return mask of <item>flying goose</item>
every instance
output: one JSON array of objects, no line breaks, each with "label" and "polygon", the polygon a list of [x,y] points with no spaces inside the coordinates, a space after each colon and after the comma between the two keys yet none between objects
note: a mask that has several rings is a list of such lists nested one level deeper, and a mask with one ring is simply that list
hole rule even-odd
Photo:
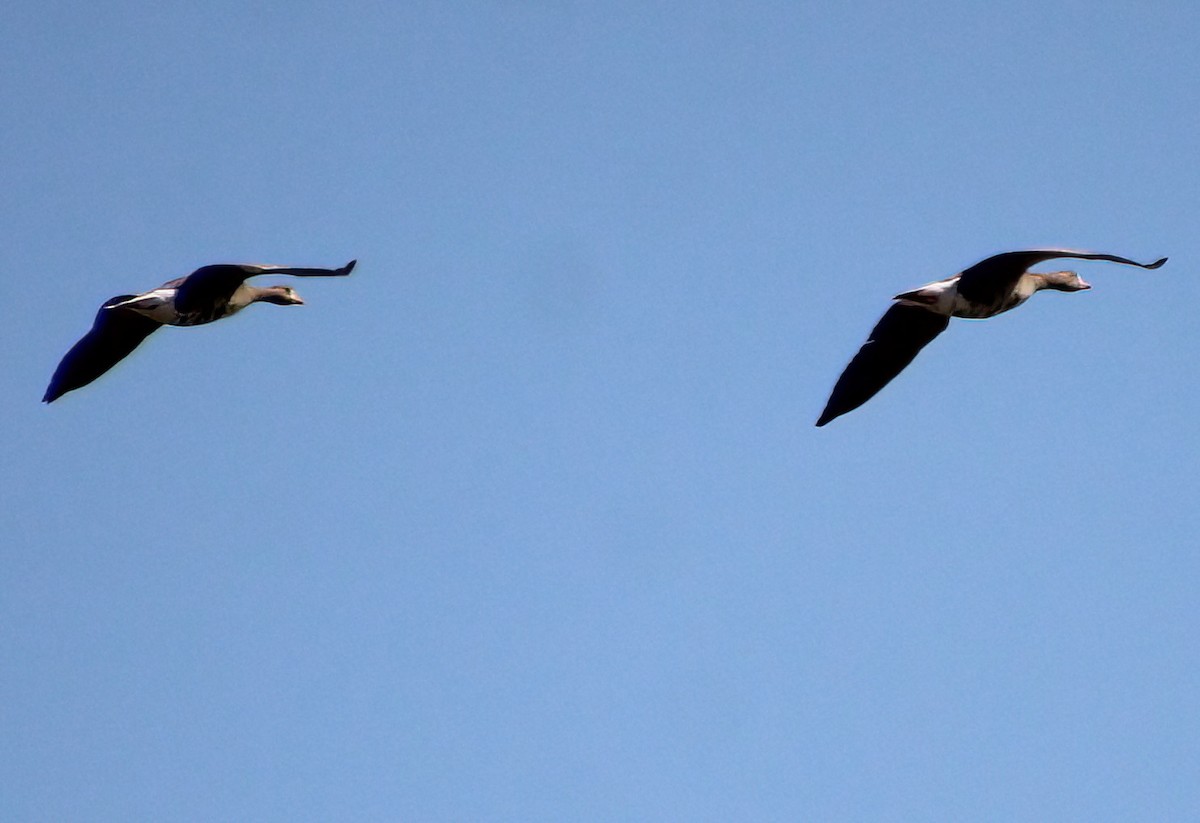
[{"label": "flying goose", "polygon": [[245,282],[248,278],[265,274],[300,276],[344,276],[350,274],[357,262],[353,260],[341,268],[334,269],[245,264],[220,264],[201,267],[189,275],[169,281],[158,288],[138,295],[119,295],[105,302],[97,313],[92,329],[70,349],[58,365],[42,400],[48,404],[68,392],[86,385],[99,377],[128,355],[149,335],[163,325],[188,326],[205,324],[230,316],[254,302],[267,302],[279,305],[300,305],[304,302],[292,287],[279,285],[257,287]]},{"label": "flying goose", "polygon": [[1006,252],[987,258],[954,276],[896,295],[894,303],[875,326],[866,342],[841,374],[816,425],[822,426],[865,403],[906,367],[923,347],[945,330],[951,317],[988,318],[1018,306],[1039,290],[1048,289],[1070,292],[1089,289],[1090,285],[1073,271],[1036,273],[1027,271],[1029,267],[1048,260],[1066,258],[1107,261],[1155,270],[1167,262],[1167,257],[1146,265],[1116,255],[1059,249]]}]

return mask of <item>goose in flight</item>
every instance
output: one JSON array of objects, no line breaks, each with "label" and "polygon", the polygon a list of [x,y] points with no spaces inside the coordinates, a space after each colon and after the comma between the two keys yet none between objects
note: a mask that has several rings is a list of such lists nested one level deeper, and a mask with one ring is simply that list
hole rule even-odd
[{"label": "goose in flight", "polygon": [[357,262],[353,260],[341,268],[334,269],[245,264],[224,264],[204,266],[185,277],[174,279],[153,290],[137,295],[120,295],[105,302],[97,313],[92,329],[70,349],[58,365],[42,400],[48,403],[95,380],[132,352],[146,337],[163,325],[188,326],[204,324],[230,316],[254,302],[267,302],[279,305],[300,305],[304,302],[292,287],[280,285],[257,287],[245,282],[248,278],[265,274],[300,276],[344,276],[349,274]]},{"label": "goose in flight", "polygon": [[1004,252],[987,258],[954,276],[896,295],[895,301],[873,329],[866,342],[841,374],[816,425],[823,426],[839,416],[858,408],[877,393],[912,361],[920,350],[946,329],[951,317],[989,318],[1020,305],[1036,292],[1045,289],[1071,292],[1089,289],[1090,285],[1073,271],[1029,272],[1029,267],[1048,260],[1063,258],[1106,261],[1157,270],[1168,258],[1145,264],[1114,255],[1061,249]]}]

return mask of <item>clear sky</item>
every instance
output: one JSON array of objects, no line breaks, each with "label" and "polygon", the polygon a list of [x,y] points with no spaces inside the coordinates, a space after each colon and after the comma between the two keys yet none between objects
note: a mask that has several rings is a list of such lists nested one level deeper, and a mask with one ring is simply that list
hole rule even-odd
[{"label": "clear sky", "polygon": [[[1200,816],[1200,587],[1196,304],[1200,293],[1200,8],[1193,2],[651,3],[11,2],[0,7],[0,299],[5,357],[0,361],[0,820],[277,820],[1193,820]],[[1171,262],[1156,272],[1079,261],[1091,292],[1043,295],[990,322],[958,321],[872,402],[821,430],[812,426],[836,377],[896,292],[951,274],[993,252],[1050,244]],[[165,329],[98,382],[45,407],[38,401],[56,364],[109,296],[151,288],[208,262],[244,261],[334,266],[360,259],[350,279],[295,281],[305,307],[259,306],[208,328]]]}]

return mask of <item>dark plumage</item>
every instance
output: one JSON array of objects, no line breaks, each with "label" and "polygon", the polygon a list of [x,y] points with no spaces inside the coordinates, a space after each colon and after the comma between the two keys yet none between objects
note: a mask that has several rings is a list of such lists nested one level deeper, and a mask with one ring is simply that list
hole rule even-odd
[{"label": "dark plumage", "polygon": [[914,359],[918,352],[946,328],[951,317],[988,318],[1018,306],[1038,290],[1080,291],[1091,287],[1073,271],[1036,273],[1027,271],[1030,266],[1050,259],[1069,258],[1107,261],[1154,270],[1164,264],[1167,257],[1146,265],[1116,255],[1057,249],[1007,252],[990,257],[956,275],[898,295],[896,301],[876,325],[865,343],[840,376],[816,425],[823,426],[839,416],[859,407],[876,394]]},{"label": "dark plumage", "polygon": [[120,295],[105,302],[97,313],[92,329],[71,348],[59,363],[42,400],[48,404],[68,392],[92,382],[129,354],[149,335],[163,325],[187,326],[205,324],[231,315],[254,302],[270,302],[282,305],[301,305],[304,301],[288,286],[255,287],[245,282],[247,278],[263,274],[279,274],[295,276],[344,276],[351,272],[357,262],[353,260],[339,269],[305,268],[243,264],[225,264],[205,266],[185,277],[169,281],[158,288],[139,295]]},{"label": "dark plumage", "polygon": [[115,304],[133,297],[133,295],[122,295],[108,300],[97,313],[91,330],[73,346],[61,360],[43,397],[43,402],[50,403],[68,392],[92,382],[129,354],[148,336],[163,325],[129,309],[113,308]]}]

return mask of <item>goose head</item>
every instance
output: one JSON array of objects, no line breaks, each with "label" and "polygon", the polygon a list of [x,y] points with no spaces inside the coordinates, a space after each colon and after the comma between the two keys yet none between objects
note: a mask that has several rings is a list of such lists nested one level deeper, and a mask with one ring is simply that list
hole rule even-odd
[{"label": "goose head", "polygon": [[261,288],[256,295],[256,301],[273,303],[279,305],[303,305],[304,301],[292,287],[280,285]]},{"label": "goose head", "polygon": [[1042,283],[1041,288],[1057,290],[1067,292],[1072,292],[1090,289],[1091,285],[1085,281],[1075,271],[1058,271],[1054,272],[1037,273]]}]

